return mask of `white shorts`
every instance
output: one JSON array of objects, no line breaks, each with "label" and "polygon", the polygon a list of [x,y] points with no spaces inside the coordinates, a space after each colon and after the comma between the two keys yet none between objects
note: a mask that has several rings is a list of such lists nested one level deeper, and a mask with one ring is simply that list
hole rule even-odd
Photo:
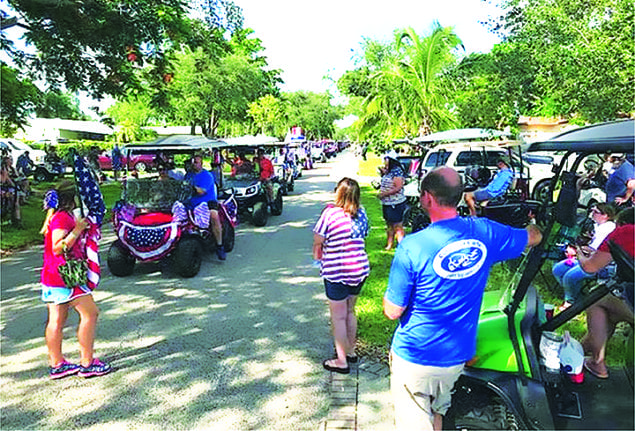
[{"label": "white shorts", "polygon": [[395,407],[395,421],[397,430],[433,430],[433,423],[434,413],[445,415],[451,404],[451,392],[456,381],[464,368],[464,364],[448,367],[425,366],[409,362],[399,357],[391,351],[391,391]]}]

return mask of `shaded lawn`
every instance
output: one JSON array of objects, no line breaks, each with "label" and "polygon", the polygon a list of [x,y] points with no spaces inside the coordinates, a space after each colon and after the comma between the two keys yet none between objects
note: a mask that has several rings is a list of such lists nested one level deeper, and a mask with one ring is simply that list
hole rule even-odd
[{"label": "shaded lawn", "polygon": [[[30,196],[26,205],[21,207],[21,214],[23,229],[17,229],[13,227],[9,221],[3,221],[0,225],[0,249],[4,251],[21,249],[28,246],[42,244],[44,239],[39,232],[45,218],[45,212],[42,208],[43,195],[49,190],[55,187],[57,183],[53,182],[44,182],[37,184],[32,184],[32,195]],[[120,198],[121,192],[121,183],[117,182],[108,182],[101,185],[100,188],[104,196],[107,211],[103,222],[107,222],[111,220],[111,215],[110,211],[116,201]]]}]

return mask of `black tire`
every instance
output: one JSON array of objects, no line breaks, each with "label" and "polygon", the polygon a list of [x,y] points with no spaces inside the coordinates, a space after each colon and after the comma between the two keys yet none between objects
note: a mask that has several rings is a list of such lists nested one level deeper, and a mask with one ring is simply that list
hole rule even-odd
[{"label": "black tire", "polygon": [[272,204],[271,207],[271,211],[272,215],[277,216],[281,215],[283,211],[283,196],[280,190],[277,194],[276,198]]},{"label": "black tire", "polygon": [[49,181],[49,174],[42,168],[36,168],[35,172],[34,173],[34,179],[36,182],[40,182]]},{"label": "black tire", "polygon": [[267,205],[263,202],[257,202],[253,208],[252,219],[252,223],[256,226],[261,227],[267,225],[268,214]]},{"label": "black tire", "polygon": [[136,164],[135,162],[134,169],[138,172],[144,172],[146,171],[148,167],[147,167],[146,163],[142,162],[137,162]]},{"label": "black tire", "polygon": [[551,194],[550,190],[551,184],[551,179],[546,179],[539,182],[534,188],[532,192],[532,199],[540,201],[544,203],[549,203]]},{"label": "black tire", "polygon": [[281,183],[280,189],[281,193],[286,196],[287,194],[288,196],[288,183],[283,183],[282,185]]},{"label": "black tire", "polygon": [[293,192],[294,190],[294,180],[292,177],[289,183],[288,181],[286,188],[288,192]]},{"label": "black tire", "polygon": [[459,416],[452,417],[448,422],[449,427],[447,428],[444,420],[444,429],[465,430],[519,430],[520,428],[513,415],[503,403],[495,403],[483,406],[475,406]]},{"label": "black tire", "polygon": [[196,276],[200,269],[202,261],[202,251],[200,243],[196,238],[187,237],[181,239],[173,253],[173,260],[175,271],[183,277],[188,278]]},{"label": "black tire", "polygon": [[134,268],[136,261],[135,257],[128,251],[120,240],[118,240],[113,243],[109,249],[107,259],[107,264],[109,269],[112,274],[119,277],[123,277],[131,275],[134,271]]},{"label": "black tire", "polygon": [[228,220],[223,219],[222,224],[222,229],[223,245],[225,252],[230,252],[233,250],[235,241],[235,232],[234,228]]}]

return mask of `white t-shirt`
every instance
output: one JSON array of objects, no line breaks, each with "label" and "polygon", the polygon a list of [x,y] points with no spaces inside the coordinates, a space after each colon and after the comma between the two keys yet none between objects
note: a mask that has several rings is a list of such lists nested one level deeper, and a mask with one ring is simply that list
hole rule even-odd
[{"label": "white t-shirt", "polygon": [[601,224],[594,224],[594,235],[589,247],[595,250],[597,250],[600,245],[609,234],[616,228],[616,224],[612,221],[608,221]]}]

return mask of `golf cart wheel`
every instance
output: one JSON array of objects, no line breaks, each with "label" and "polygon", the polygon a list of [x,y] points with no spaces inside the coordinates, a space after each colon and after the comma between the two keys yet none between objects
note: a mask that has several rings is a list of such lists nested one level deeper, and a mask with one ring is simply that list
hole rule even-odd
[{"label": "golf cart wheel", "polygon": [[173,254],[173,259],[175,271],[183,277],[188,278],[196,276],[200,270],[202,259],[202,250],[199,241],[195,238],[187,238],[187,237],[180,240]]},{"label": "golf cart wheel", "polygon": [[138,172],[144,172],[147,170],[147,166],[146,163],[142,162],[138,162],[134,165],[134,169]]},{"label": "golf cart wheel", "polygon": [[116,240],[111,246],[108,252],[107,261],[108,268],[112,274],[119,277],[123,277],[131,275],[133,273],[136,260],[134,256],[128,251],[120,240]]},{"label": "golf cart wheel", "polygon": [[288,192],[293,192],[294,190],[294,181],[292,178],[291,180],[288,184],[287,182],[286,188]]},{"label": "golf cart wheel", "polygon": [[549,203],[550,195],[551,179],[546,179],[539,182],[534,188],[532,194],[532,199],[540,201],[545,203]]},{"label": "golf cart wheel", "polygon": [[474,407],[465,414],[458,417],[453,417],[453,427],[450,429],[459,430],[519,430],[520,428],[513,415],[503,404],[492,404],[482,407]]},{"label": "golf cart wheel", "polygon": [[253,206],[252,221],[255,226],[261,227],[266,225],[268,217],[268,213],[267,206],[264,202],[258,202]]},{"label": "golf cart wheel", "polygon": [[223,245],[225,252],[230,252],[233,250],[235,241],[235,232],[234,228],[228,220],[223,219],[222,224],[222,229]]},{"label": "golf cart wheel", "polygon": [[272,215],[277,216],[281,215],[283,211],[283,196],[281,192],[282,191],[279,191],[276,196],[276,198],[272,204],[271,209],[271,211]]},{"label": "golf cart wheel", "polygon": [[37,182],[41,182],[48,181],[50,180],[49,175],[44,168],[36,168],[36,169],[34,173],[34,180]]}]

